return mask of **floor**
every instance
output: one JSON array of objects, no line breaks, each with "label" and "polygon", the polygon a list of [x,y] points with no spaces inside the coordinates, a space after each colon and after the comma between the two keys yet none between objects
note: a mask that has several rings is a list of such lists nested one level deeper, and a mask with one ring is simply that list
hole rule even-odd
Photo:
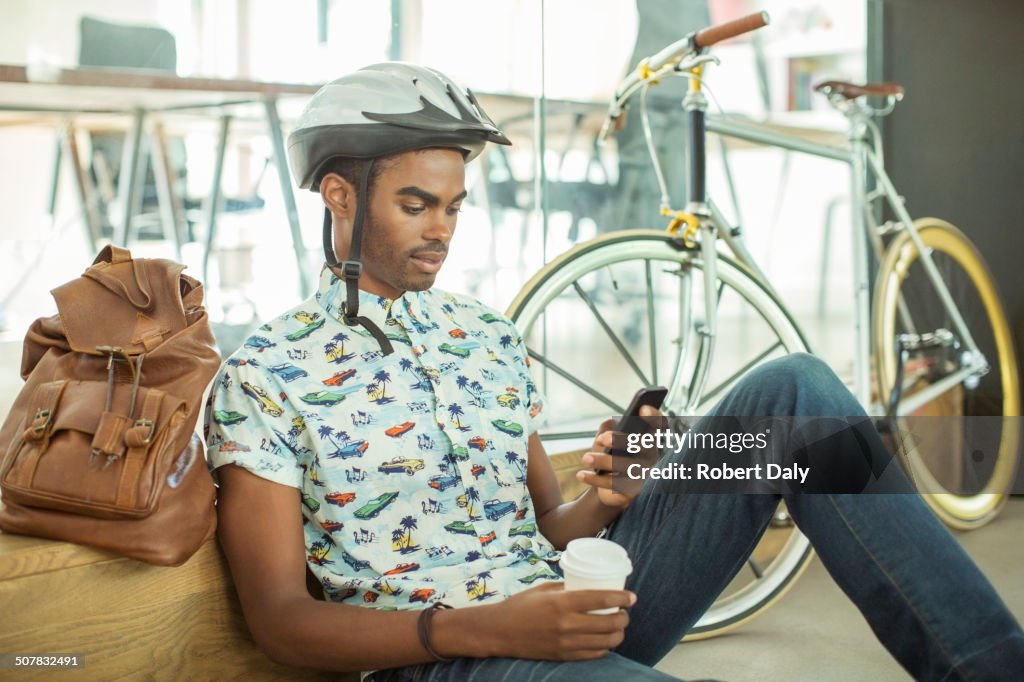
[{"label": "floor", "polygon": [[[658,665],[660,670],[684,679],[709,678],[734,681],[813,680],[817,682],[857,680],[901,680],[910,679],[882,647],[856,609],[831,579],[819,561],[815,560],[811,567],[786,596],[763,616],[735,632],[716,639],[681,644]],[[1018,620],[1024,619],[1024,583],[1021,579],[1024,565],[1024,546],[1018,541],[1024,532],[1024,497],[1012,498],[996,521],[981,529],[957,535],[957,539],[986,574]]]}]

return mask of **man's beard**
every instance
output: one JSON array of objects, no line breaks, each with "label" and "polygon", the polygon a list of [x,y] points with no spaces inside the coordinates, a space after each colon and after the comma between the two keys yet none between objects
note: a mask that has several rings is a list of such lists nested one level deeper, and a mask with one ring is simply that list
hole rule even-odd
[{"label": "man's beard", "polygon": [[376,236],[380,234],[379,224],[371,215],[367,214],[363,232],[363,254],[361,258],[365,268],[367,263],[372,263],[376,279],[400,291],[424,291],[432,286],[437,276],[412,271],[411,257],[423,254],[436,254],[445,257],[449,248],[441,242],[435,241],[401,252],[388,250]]}]

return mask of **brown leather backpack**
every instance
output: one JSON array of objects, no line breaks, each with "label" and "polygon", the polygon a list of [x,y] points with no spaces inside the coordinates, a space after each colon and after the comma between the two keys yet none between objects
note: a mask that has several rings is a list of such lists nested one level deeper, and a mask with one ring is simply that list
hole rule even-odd
[{"label": "brown leather backpack", "polygon": [[0,528],[6,531],[93,545],[157,565],[183,564],[215,530],[214,485],[206,466],[203,445],[193,432],[202,407],[202,395],[221,363],[203,304],[203,289],[198,281],[182,274],[185,266],[164,259],[133,259],[128,250],[108,245],[82,276],[53,290],[59,314],[34,321],[25,338],[21,372],[26,381],[0,431]]}]

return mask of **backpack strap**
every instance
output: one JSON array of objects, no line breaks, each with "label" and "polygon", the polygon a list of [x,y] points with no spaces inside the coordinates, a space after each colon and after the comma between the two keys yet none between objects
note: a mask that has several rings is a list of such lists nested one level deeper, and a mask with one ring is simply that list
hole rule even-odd
[{"label": "backpack strap", "polygon": [[117,506],[133,507],[137,504],[136,496],[139,488],[138,479],[151,444],[155,436],[160,409],[165,392],[157,389],[150,389],[147,393],[140,411],[132,427],[124,433],[124,442],[128,448],[119,484],[116,500]]},{"label": "backpack strap", "polygon": [[39,458],[48,446],[51,433],[51,428],[61,396],[68,383],[67,379],[40,384],[34,392],[26,413],[26,427],[23,433],[23,440],[37,443],[30,458],[19,467],[14,483],[18,485],[27,486],[31,484]]}]

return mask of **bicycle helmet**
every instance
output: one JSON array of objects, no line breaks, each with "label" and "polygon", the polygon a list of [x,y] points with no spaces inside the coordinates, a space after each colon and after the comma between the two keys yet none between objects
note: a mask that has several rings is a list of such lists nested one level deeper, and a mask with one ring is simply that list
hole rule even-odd
[{"label": "bicycle helmet", "polygon": [[392,352],[391,344],[377,326],[364,317],[358,316],[358,278],[361,273],[360,250],[369,180],[374,159],[411,150],[439,147],[455,148],[462,152],[467,163],[481,153],[487,141],[507,145],[512,143],[484,112],[471,91],[462,89],[444,74],[429,68],[404,62],[387,62],[371,65],[335,80],[322,87],[308,103],[288,138],[288,161],[300,189],[320,190],[313,184],[327,163],[338,157],[368,159],[358,191],[357,207],[348,261],[339,264],[334,255],[332,215],[325,206],[323,229],[324,254],[328,267],[346,283],[347,293],[344,320],[347,325],[363,325],[377,340],[385,354]]}]

